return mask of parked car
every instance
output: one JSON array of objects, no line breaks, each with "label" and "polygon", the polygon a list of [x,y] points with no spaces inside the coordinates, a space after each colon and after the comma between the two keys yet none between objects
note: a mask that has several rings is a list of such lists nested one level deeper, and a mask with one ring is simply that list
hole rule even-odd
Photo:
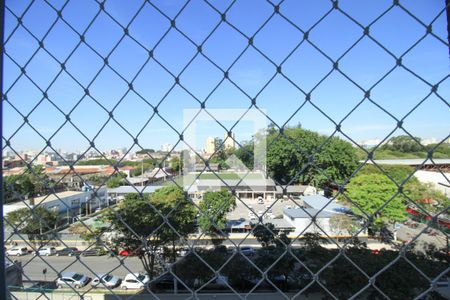
[{"label": "parked car", "polygon": [[246,246],[239,248],[239,252],[246,256],[252,256],[255,254],[255,250],[252,247]]},{"label": "parked car", "polygon": [[164,273],[158,277],[153,280],[150,284],[150,289],[153,291],[170,291],[174,289],[175,285],[177,285],[177,289],[180,290],[185,290],[186,288],[185,286],[170,273]]},{"label": "parked car", "polygon": [[90,280],[90,278],[82,274],[74,272],[66,272],[61,274],[61,277],[58,278],[56,282],[57,287],[60,288],[67,287],[80,288],[86,285],[87,285]]},{"label": "parked car", "polygon": [[56,251],[55,247],[43,247],[39,249],[33,254],[35,255],[39,254],[41,256],[50,256],[56,254],[57,251]]},{"label": "parked car", "polygon": [[81,255],[84,256],[100,256],[104,255],[108,253],[108,250],[105,249],[101,247],[93,247],[95,248],[90,248],[83,251],[81,251]]},{"label": "parked car", "polygon": [[122,280],[118,277],[108,274],[101,273],[96,277],[92,280],[91,284],[93,288],[102,287],[113,288],[119,286]]},{"label": "parked car", "polygon": [[179,248],[177,251],[179,256],[186,256],[189,252],[190,254],[190,249],[187,247],[182,247],[184,248]]},{"label": "parked car", "polygon": [[14,247],[6,251],[6,255],[9,256],[19,256],[28,254],[28,249],[25,247]]},{"label": "parked car", "polygon": [[121,284],[121,288],[124,290],[131,289],[143,289],[145,286],[149,281],[150,280],[148,275],[141,274],[137,273],[130,273],[126,275]]},{"label": "parked car", "polygon": [[80,251],[75,247],[68,247],[57,251],[56,254],[56,256],[76,256],[80,254]]},{"label": "parked car", "polygon": [[121,256],[137,256],[139,251],[141,250],[137,249],[135,250],[122,250],[118,252],[118,255]]}]

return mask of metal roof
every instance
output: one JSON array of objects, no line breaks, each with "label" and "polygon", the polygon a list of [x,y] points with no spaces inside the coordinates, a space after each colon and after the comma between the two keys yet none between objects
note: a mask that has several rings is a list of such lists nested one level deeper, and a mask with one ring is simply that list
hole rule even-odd
[{"label": "metal roof", "polygon": [[[433,159],[433,160],[422,158],[424,159],[393,159],[379,160],[375,160],[373,161],[377,164],[383,165],[422,165],[422,163],[425,165],[439,165],[450,164],[450,159]],[[366,163],[372,164],[374,163],[370,160]],[[366,161],[362,161],[360,162],[364,162]]]},{"label": "metal roof", "polygon": [[[287,193],[302,193],[306,191],[306,189],[310,186],[306,185],[290,185],[286,187]],[[283,186],[276,186],[277,193],[282,193],[283,191]]]},{"label": "metal roof", "polygon": [[324,210],[319,212],[319,210],[311,208],[286,208],[282,210],[284,214],[292,218],[306,218],[311,219],[312,217],[323,218],[329,218],[334,215],[337,214],[330,211],[324,211]]},{"label": "metal roof", "polygon": [[165,186],[161,186],[157,185],[159,186],[121,186],[116,188],[108,189],[108,194],[114,193],[118,194],[137,193],[152,193],[156,190],[164,187]]},{"label": "metal roof", "polygon": [[302,200],[308,206],[309,206],[314,209],[319,210],[324,209],[322,210],[333,212],[346,212],[350,210],[348,208],[341,205],[337,204],[335,200],[332,200],[325,197],[321,195],[311,195],[309,196],[303,196],[299,198]]}]

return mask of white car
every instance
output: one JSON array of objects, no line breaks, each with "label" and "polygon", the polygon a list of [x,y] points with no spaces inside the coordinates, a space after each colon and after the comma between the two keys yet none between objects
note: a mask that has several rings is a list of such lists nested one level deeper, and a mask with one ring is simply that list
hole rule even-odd
[{"label": "white car", "polygon": [[9,256],[19,256],[28,254],[28,249],[25,247],[14,247],[6,251],[6,255]]},{"label": "white car", "polygon": [[100,273],[102,274],[99,274],[92,280],[91,285],[93,288],[102,287],[113,288],[117,286],[121,283],[121,279],[115,276],[108,274]]},{"label": "white car", "polygon": [[130,273],[126,275],[121,284],[121,288],[124,290],[131,289],[143,289],[150,280],[149,276],[137,273]]},{"label": "white car", "polygon": [[56,254],[56,250],[55,247],[42,247],[44,248],[40,248],[36,253],[35,251],[35,255],[39,254],[41,256],[48,256]]}]

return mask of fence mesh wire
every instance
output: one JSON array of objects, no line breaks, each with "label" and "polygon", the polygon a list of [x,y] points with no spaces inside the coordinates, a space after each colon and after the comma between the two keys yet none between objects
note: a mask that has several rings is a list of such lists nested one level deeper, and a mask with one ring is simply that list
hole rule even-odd
[{"label": "fence mesh wire", "polygon": [[[111,166],[112,172],[95,185],[92,201],[103,196],[105,184],[121,172],[121,164],[132,150],[143,150],[144,155],[167,176],[169,181],[183,189],[183,184],[166,174],[165,164],[179,145],[195,153],[204,166],[195,179],[212,172],[235,196],[238,203],[257,216],[254,226],[239,241],[233,240],[220,224],[187,193],[172,207],[164,207],[149,200],[148,210],[158,223],[143,237],[141,228],[137,228],[132,215],[125,215],[114,205],[105,209],[120,222],[119,226],[133,236],[137,251],[150,252],[158,267],[143,292],[161,298],[154,288],[163,273],[178,282],[178,289],[189,298],[196,298],[225,274],[240,272],[253,279],[244,289],[239,281],[223,280],[224,289],[238,298],[247,298],[264,286],[281,298],[298,298],[316,293],[322,297],[335,299],[346,298],[402,299],[393,289],[405,271],[416,274],[418,284],[409,297],[419,299],[438,296],[432,292],[448,272],[448,247],[444,255],[444,263],[424,267],[411,253],[417,240],[433,226],[448,242],[448,231],[436,226],[438,219],[447,217],[449,207],[445,205],[433,211],[410,197],[403,188],[417,171],[431,165],[450,183],[444,170],[433,158],[434,151],[449,138],[448,133],[430,149],[422,145],[405,123],[431,101],[448,114],[448,97],[439,87],[448,84],[448,68],[441,74],[430,79],[404,61],[426,42],[430,41],[448,49],[449,44],[435,24],[446,17],[445,2],[435,17],[426,20],[405,1],[392,1],[373,11],[371,21],[364,20],[344,1],[323,1],[320,9],[308,11],[290,10],[289,1],[261,1],[245,5],[240,1],[175,1],[169,5],[158,1],[133,1],[125,11],[114,10],[109,1],[86,1],[81,11],[73,7],[76,1],[6,1],[5,14],[6,19],[3,60],[5,65],[3,96],[4,116],[3,151],[13,152],[25,167],[17,178],[31,175],[40,186],[44,196],[58,198],[67,211],[73,208],[59,197],[60,187],[69,180],[84,183],[86,179],[76,168],[81,158],[93,152]],[[284,193],[308,170],[313,170],[338,191],[328,200],[343,199],[360,210],[364,222],[344,242],[330,235],[318,220],[320,214],[325,213],[325,206],[313,214],[306,210],[310,224],[302,231],[285,240],[275,228],[268,225],[264,216],[284,198],[277,199],[261,214],[236,192],[237,187],[222,179],[218,171],[211,168],[213,155],[205,157],[183,137],[187,128],[178,128],[167,116],[181,110],[172,100],[183,96],[190,105],[208,113],[208,109],[221,107],[214,95],[225,84],[238,95],[243,113],[230,127],[210,113],[215,124],[227,134],[235,129],[248,111],[256,110],[273,125],[274,138],[267,142],[267,150],[282,139],[305,157],[307,162],[286,180],[274,180]],[[396,250],[383,258],[383,262],[374,267],[375,253],[367,260],[358,251],[353,238],[366,233],[374,217],[400,197],[431,221],[405,244],[395,244]],[[199,216],[209,220],[219,237],[237,249],[244,249],[245,241],[253,238],[254,231],[262,228],[274,235],[278,246],[262,261],[241,251],[224,254],[221,260],[204,249],[205,233],[189,237],[176,224],[180,207],[190,204]],[[374,160],[374,151],[399,132],[412,138],[427,156],[414,166],[414,171],[399,182]],[[346,185],[369,163],[394,183],[396,191],[382,205],[369,214],[346,193]],[[367,103],[373,106],[394,124],[370,151],[346,131],[345,122]],[[365,156],[343,181],[338,181],[322,167],[317,157],[337,135],[350,142]],[[377,99],[374,91],[399,70],[423,86],[424,93],[406,105],[401,116]],[[333,128],[328,137],[313,149],[305,149],[300,141],[286,134],[290,120],[304,112],[313,114]],[[42,227],[46,233],[44,246],[71,247],[70,243],[60,234],[54,233],[39,209],[43,203],[31,204],[15,183],[3,186],[3,198],[11,202],[22,203],[41,230],[38,238],[43,240]],[[31,265],[36,264],[49,271],[46,279],[70,270],[75,264],[95,275],[99,274],[89,258],[76,255],[73,261],[64,265],[49,257],[39,254],[22,260],[23,281],[37,281]],[[314,96],[327,86],[327,79],[337,75],[359,95],[356,101],[339,100],[350,109],[340,117],[332,110],[322,108]],[[388,63],[369,81],[347,70],[346,63],[356,58],[350,54],[364,43],[370,43]],[[403,15],[397,26],[413,27],[422,32],[400,47],[391,49],[377,29],[393,11]],[[273,83],[280,80],[297,94],[293,111],[279,107],[282,114],[264,110],[264,94]],[[114,246],[101,235],[89,240],[87,249],[103,246],[108,255],[109,274],[121,269],[130,274],[141,271],[142,267],[128,263],[131,257],[119,256]],[[313,37],[324,23],[331,22],[337,17],[360,32],[345,43],[329,34],[330,44],[320,44]],[[307,83],[296,80],[295,72],[304,72],[305,66],[290,66],[290,60],[306,49],[313,52],[315,57],[327,66],[322,72],[310,72],[317,79]],[[161,157],[149,151],[142,132],[161,125],[174,139],[174,145]],[[39,156],[48,151],[55,152],[71,171],[51,180],[34,168]],[[109,159],[98,145],[103,143],[108,129],[128,138],[130,147],[116,160]],[[22,231],[27,219],[14,223],[5,218],[5,227],[13,229],[6,234],[6,246],[18,241],[35,252],[40,247]],[[315,227],[322,237],[335,251],[318,249],[300,254],[298,246],[309,227]],[[249,57],[268,72],[248,75],[262,77],[261,84],[249,85],[233,73]],[[170,233],[178,247],[186,247],[189,255],[173,259],[147,241],[157,240]],[[222,56],[214,55],[207,47],[223,29],[235,38]],[[22,136],[38,137],[41,147],[34,157],[25,157],[15,142]],[[59,139],[67,134],[82,154],[71,162],[59,154]],[[282,23],[287,32],[274,33],[286,38],[279,43],[280,51],[275,54],[266,46],[272,42],[265,32],[276,22]],[[211,22],[204,32],[191,31],[183,20],[187,14],[196,14],[201,22]],[[148,116],[136,127],[123,119],[123,113],[132,115],[134,110],[146,111]],[[250,7],[247,19],[237,18],[235,13],[253,5],[263,7],[264,17],[254,18]],[[77,216],[76,220],[88,234],[97,235],[88,219]],[[345,276],[350,273],[349,286],[335,286],[329,276]],[[93,288],[70,287],[68,292],[83,299]],[[198,88],[191,80],[208,77],[216,79],[215,83]],[[123,54],[140,57],[127,67],[116,62],[124,58]],[[166,84],[156,87],[152,82],[155,73],[165,77]],[[39,299],[51,299],[51,290],[38,288]],[[48,124],[39,124],[33,116],[44,114],[48,114]],[[168,48],[181,47],[176,60],[166,53]],[[120,291],[107,286],[106,291],[120,300]],[[114,99],[106,99],[101,89],[112,89]],[[295,272],[285,275],[278,270],[295,266]],[[124,181],[139,193],[143,187],[133,185],[129,177]],[[41,78],[34,68],[44,69],[49,75]],[[70,90],[65,96],[55,92],[55,87]],[[196,72],[199,63],[207,65],[206,72]],[[203,272],[203,280],[195,280],[194,271]],[[151,26],[142,29],[142,19],[150,20]],[[290,199],[290,205],[303,206],[298,200]],[[11,288],[6,294],[19,300]],[[83,57],[89,57],[87,64],[79,64]],[[375,58],[365,57],[363,52],[361,62]],[[26,109],[24,102],[36,104]],[[87,114],[90,120],[82,119],[81,114]],[[288,287],[292,280],[300,284]],[[315,68],[310,65],[305,68],[311,71]],[[202,21],[205,14],[211,17]]]}]

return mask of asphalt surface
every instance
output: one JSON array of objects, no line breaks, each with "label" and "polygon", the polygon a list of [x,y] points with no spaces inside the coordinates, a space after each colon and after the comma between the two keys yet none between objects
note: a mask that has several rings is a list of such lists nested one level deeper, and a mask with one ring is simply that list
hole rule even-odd
[{"label": "asphalt surface", "polygon": [[[91,278],[95,277],[95,274],[104,273],[110,273],[121,278],[122,278],[127,274],[133,272],[143,272],[143,268],[140,260],[136,257],[111,257],[106,255],[97,257],[80,257],[78,260],[76,257],[60,256],[38,257],[31,255],[9,257],[9,259],[18,261],[22,263],[23,271],[23,280],[37,280],[52,281],[57,279],[59,273],[72,271],[81,273]],[[42,273],[44,269],[47,269],[46,275]]]},{"label": "asphalt surface", "polygon": [[434,245],[438,248],[447,248],[447,235],[443,232],[439,230],[435,229],[430,229],[434,234],[432,235],[425,232],[421,233],[426,226],[425,224],[414,222],[410,220],[409,222],[412,223],[417,224],[415,228],[401,224],[397,232],[397,240],[407,242],[417,237],[416,242],[417,246],[422,247],[425,243]]}]

